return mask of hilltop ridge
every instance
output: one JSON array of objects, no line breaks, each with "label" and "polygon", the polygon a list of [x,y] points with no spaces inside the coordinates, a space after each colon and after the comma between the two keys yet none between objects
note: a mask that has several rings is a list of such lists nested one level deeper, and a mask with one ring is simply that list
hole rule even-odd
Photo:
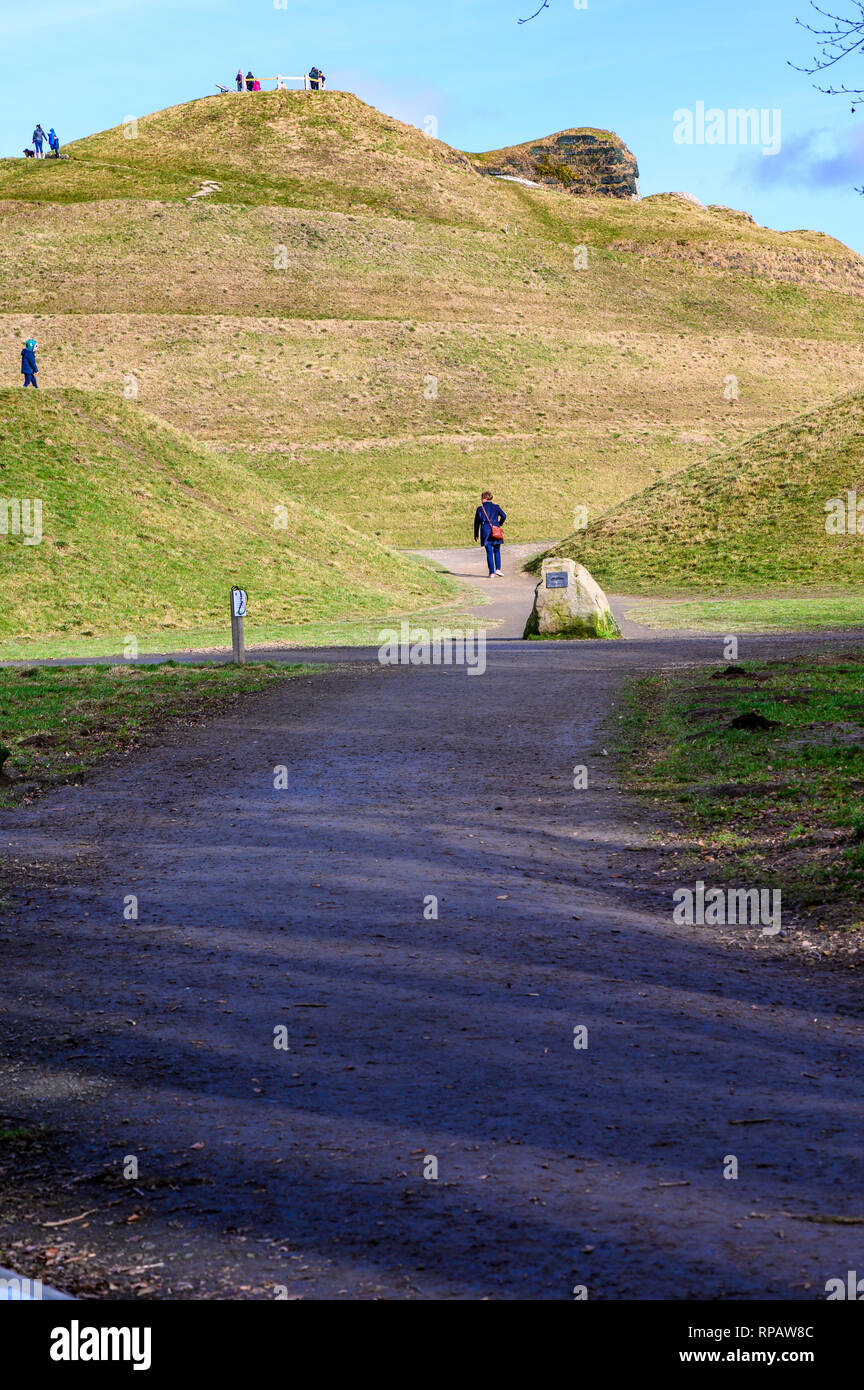
[{"label": "hilltop ridge", "polygon": [[373,109],[351,93],[277,90],[257,93],[230,93],[200,98],[139,118],[134,126],[118,126],[68,144],[66,164],[39,162],[35,179],[28,168],[34,161],[3,161],[0,167],[0,197],[74,198],[86,189],[91,197],[189,197],[191,180],[207,178],[221,183],[213,201],[303,204],[332,209],[385,212],[443,220],[470,221],[484,200],[482,181],[466,155],[413,127]]}]

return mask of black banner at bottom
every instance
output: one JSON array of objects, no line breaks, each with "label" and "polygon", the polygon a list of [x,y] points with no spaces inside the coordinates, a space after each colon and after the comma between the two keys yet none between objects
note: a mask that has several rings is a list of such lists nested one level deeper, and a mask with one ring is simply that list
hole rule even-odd
[{"label": "black banner at bottom", "polygon": [[[439,1356],[442,1375],[478,1362],[488,1374],[502,1354],[513,1372],[512,1356],[522,1354],[534,1363],[536,1376],[565,1348],[574,1368],[666,1376],[674,1367],[686,1373],[706,1367],[758,1367],[768,1371],[804,1368],[824,1376],[853,1363],[862,1341],[858,1318],[827,1300],[722,1304],[635,1302],[466,1303],[420,1309],[397,1305],[385,1318],[376,1304],[297,1300],[286,1303],[237,1302],[89,1303],[19,1303],[3,1313],[5,1371],[10,1378],[35,1372],[40,1378],[98,1377],[100,1372],[160,1378],[195,1375],[224,1377],[266,1374],[265,1366],[296,1375],[301,1355],[304,1377],[313,1356],[331,1376],[342,1346],[352,1376],[372,1369],[428,1378]],[[407,1359],[399,1343],[382,1342],[382,1334],[407,1332],[421,1339]],[[451,1342],[437,1339],[451,1331],[461,1337],[458,1358]]]}]

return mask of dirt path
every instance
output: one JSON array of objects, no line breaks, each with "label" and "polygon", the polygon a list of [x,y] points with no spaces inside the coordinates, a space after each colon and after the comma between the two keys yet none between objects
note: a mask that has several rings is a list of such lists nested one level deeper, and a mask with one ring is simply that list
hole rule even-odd
[{"label": "dirt path", "polygon": [[[650,826],[616,789],[607,749],[621,680],[634,669],[720,659],[719,642],[654,636],[625,643],[491,643],[484,677],[446,668],[380,668],[356,651],[337,671],[297,681],[202,729],[172,735],[162,748],[0,819],[0,843],[14,860],[41,863],[48,886],[20,888],[0,934],[3,1123],[52,1127],[5,1188],[0,1263],[42,1270],[56,1287],[128,1296],[302,1297],[568,1298],[578,1283],[595,1299],[824,1297],[824,1283],[864,1264],[864,1230],[823,1218],[861,1215],[862,1001],[851,975],[720,945],[706,929],[673,927],[669,904],[651,886]],[[745,655],[795,648],[795,640],[747,641]],[[588,766],[589,790],[573,790],[573,764]],[[122,921],[124,896],[138,896],[138,921]],[[510,619],[531,591],[516,578]],[[738,1157],[739,1179],[723,1180],[726,1156]],[[438,1158],[437,1181],[423,1178],[425,1155]],[[588,1050],[573,1049],[576,1026],[588,1027]],[[124,1181],[123,1160],[135,1156],[140,1177]],[[428,895],[438,897],[438,920],[423,918]],[[287,767],[287,790],[273,788],[278,765]],[[59,1229],[41,1223],[90,1214]],[[272,1045],[283,1024],[290,1052]]]},{"label": "dirt path", "polygon": [[480,624],[488,625],[494,638],[522,638],[526,620],[531,611],[536,580],[522,570],[522,565],[534,555],[550,547],[552,542],[540,544],[507,545],[502,548],[502,579],[489,580],[485,550],[481,547],[419,550],[412,553],[431,559],[462,581],[467,592],[477,588],[483,603],[473,606],[469,603],[464,610],[475,616]]},{"label": "dirt path", "polygon": [[[555,542],[506,545],[502,548],[502,579],[489,580],[485,552],[482,547],[418,550],[411,553],[431,559],[462,581],[467,592],[477,589],[482,596],[482,604],[468,605],[466,611],[474,615],[479,625],[489,625],[490,633],[495,640],[505,638],[522,638],[527,619],[532,609],[536,578],[524,572],[523,565],[532,557],[549,549]],[[628,638],[639,637],[649,640],[654,636],[670,635],[633,623],[625,615],[637,600],[624,596],[609,595],[609,601],[624,636]],[[696,635],[678,631],[676,637]]]}]

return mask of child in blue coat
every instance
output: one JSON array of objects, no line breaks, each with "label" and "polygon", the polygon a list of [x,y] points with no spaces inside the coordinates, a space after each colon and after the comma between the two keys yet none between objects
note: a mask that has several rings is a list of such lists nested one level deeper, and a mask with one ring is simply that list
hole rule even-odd
[{"label": "child in blue coat", "polygon": [[31,339],[26,342],[21,354],[21,371],[24,376],[24,387],[31,386],[38,389],[36,378],[38,371],[35,354],[38,345],[36,341]]}]

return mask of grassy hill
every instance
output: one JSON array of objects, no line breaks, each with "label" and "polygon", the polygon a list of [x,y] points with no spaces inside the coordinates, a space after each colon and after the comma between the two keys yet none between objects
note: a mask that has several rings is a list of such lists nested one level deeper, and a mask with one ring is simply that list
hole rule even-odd
[{"label": "grassy hill", "polygon": [[555,550],[585,564],[600,583],[614,591],[633,594],[776,595],[813,592],[864,595],[864,535],[826,533],[826,502],[854,490],[864,500],[864,396],[857,394],[759,435],[725,455],[711,457],[653,485],[616,507]]},{"label": "grassy hill", "polygon": [[79,202],[123,197],[169,199],[190,197],[202,179],[215,179],[224,185],[213,200],[237,204],[281,204],[343,210],[388,211],[404,216],[470,222],[483,213],[484,197],[478,196],[478,208],[464,207],[466,187],[482,184],[466,156],[415,128],[372,110],[348,92],[273,91],[211,96],[176,106],[74,142],[65,148],[70,162],[2,161],[0,196]]},{"label": "grassy hill", "polygon": [[[672,195],[632,202],[510,183],[478,172],[486,158],[452,149],[342,93],[271,92],[206,98],[140,119],[134,140],[118,127],[70,145],[68,162],[0,160],[0,386],[18,385],[16,344],[31,333],[41,341],[42,385],[117,395],[134,375],[142,407],[197,439],[229,450],[236,467],[291,482],[291,491],[393,544],[454,543],[466,537],[473,494],[489,484],[509,507],[512,540],[568,534],[577,505],[596,515],[655,481],[864,383],[864,348],[860,336],[864,260],[816,232],[774,233],[732,209],[697,207]],[[222,184],[210,197],[192,198],[206,178]],[[588,269],[577,269],[578,246],[588,247]],[[724,396],[730,375],[738,381],[737,401]]]},{"label": "grassy hill", "polygon": [[95,650],[119,651],[126,633],[136,636],[141,652],[177,643],[179,633],[188,641],[229,641],[228,590],[235,583],[250,592],[249,638],[301,640],[339,622],[379,625],[383,617],[446,602],[453,592],[447,579],[359,534],[236,462],[222,459],[123,400],[74,391],[32,392],[0,390],[0,490],[3,498],[42,499],[42,544],[24,545],[23,535],[4,535],[0,552],[0,656],[34,655],[47,643],[56,654],[73,649],[78,638],[93,638]]}]

